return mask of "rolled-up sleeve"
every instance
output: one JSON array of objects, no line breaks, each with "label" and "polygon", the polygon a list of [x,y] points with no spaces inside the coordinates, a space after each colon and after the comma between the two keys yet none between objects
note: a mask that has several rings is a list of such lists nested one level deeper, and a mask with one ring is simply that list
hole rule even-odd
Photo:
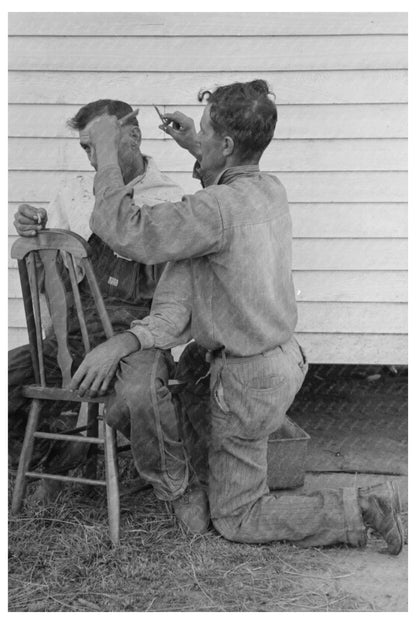
[{"label": "rolled-up sleeve", "polygon": [[158,284],[152,304],[150,315],[141,320],[133,321],[130,330],[139,340],[142,349],[156,348],[167,349],[188,342],[191,338],[192,289],[191,278],[190,262],[186,260],[180,262],[168,263]]},{"label": "rolled-up sleeve", "polygon": [[95,205],[90,221],[90,228],[113,249],[122,256],[126,256],[144,264],[153,264],[201,256],[220,251],[223,245],[224,231],[220,208],[217,198],[206,189],[199,191],[193,195],[185,195],[180,202],[166,202],[151,206],[139,206],[134,203],[134,194],[132,189],[125,186],[119,168],[112,166],[98,172],[95,179]]}]

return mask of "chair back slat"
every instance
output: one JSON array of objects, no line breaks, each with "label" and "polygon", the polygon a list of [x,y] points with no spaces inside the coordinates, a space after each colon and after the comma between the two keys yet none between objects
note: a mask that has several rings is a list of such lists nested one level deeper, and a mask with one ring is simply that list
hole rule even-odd
[{"label": "chair back slat", "polygon": [[[79,236],[67,230],[41,230],[36,237],[19,237],[12,246],[11,256],[18,260],[33,365],[36,383],[46,386],[43,358],[42,327],[41,317],[39,272],[35,265],[41,263],[44,277],[44,291],[57,343],[57,359],[62,375],[62,387],[67,388],[71,380],[73,360],[68,344],[68,314],[73,312],[75,308],[85,352],[90,351],[90,341],[75,269],[74,259],[81,263],[103,327],[104,333],[108,339],[114,332],[90,261],[91,247]],[[63,276],[67,268],[69,276],[69,281],[75,306],[70,307],[68,303],[66,282]]]},{"label": "chair back slat", "polygon": [[74,300],[77,312],[84,348],[86,353],[90,351],[90,342],[81,300],[76,274],[74,262],[72,255],[66,252],[62,252],[64,255],[65,263],[68,268]]},{"label": "chair back slat", "polygon": [[46,385],[44,362],[42,344],[42,330],[41,313],[37,270],[36,263],[37,259],[35,254],[32,254],[26,258],[26,264],[28,273],[29,283],[31,295],[33,316],[35,330],[36,350],[41,385]]},{"label": "chair back slat", "polygon": [[62,374],[62,387],[66,387],[70,384],[73,359],[70,353],[68,345],[68,336],[67,325],[68,309],[67,296],[64,283],[58,265],[58,254],[57,250],[49,249],[44,249],[38,252],[43,263],[45,274],[45,295],[47,300],[52,323],[57,343],[57,361]]},{"label": "chair back slat", "polygon": [[29,339],[29,345],[35,382],[36,384],[40,385],[40,376],[39,363],[37,351],[36,324],[35,326],[30,285],[28,271],[26,262],[26,258],[18,261],[18,267],[21,286],[26,319]]}]

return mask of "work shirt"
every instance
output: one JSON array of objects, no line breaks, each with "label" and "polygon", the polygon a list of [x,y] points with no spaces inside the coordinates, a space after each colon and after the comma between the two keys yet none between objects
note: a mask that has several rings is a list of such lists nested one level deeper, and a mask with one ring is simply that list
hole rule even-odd
[{"label": "work shirt", "polygon": [[[92,253],[91,259],[95,274],[106,308],[115,331],[121,331],[129,327],[134,319],[141,318],[149,313],[151,302],[157,282],[165,265],[148,266],[117,254],[98,236],[89,229],[89,221],[94,205],[94,196],[90,180],[81,175],[75,177],[60,189],[56,197],[48,206],[48,218],[47,227],[54,228],[68,229],[82,236],[89,243]],[[183,193],[182,189],[159,170],[151,157],[144,156],[145,171],[134,179],[125,187],[133,194],[137,203],[149,206],[168,200],[174,201],[180,199]],[[77,264],[78,278],[80,282],[80,293],[90,335],[101,331],[101,326],[93,299],[83,277],[81,266]],[[75,334],[79,329],[75,316],[70,316],[70,332]]]},{"label": "work shirt", "polygon": [[214,183],[192,195],[185,195],[180,202],[160,204],[152,207],[136,205],[130,191],[123,187],[121,174],[118,166],[110,166],[97,173],[95,181],[96,200],[90,223],[91,228],[117,252],[144,263],[175,261],[168,265],[157,288],[150,317],[133,324],[132,329],[144,348],[173,346],[191,338],[209,350],[223,349],[234,356],[249,356],[265,352],[285,343],[292,336],[297,320],[296,304],[291,271],[291,248],[292,228],[285,189],[276,177],[260,172],[258,166],[246,165],[226,169]]}]

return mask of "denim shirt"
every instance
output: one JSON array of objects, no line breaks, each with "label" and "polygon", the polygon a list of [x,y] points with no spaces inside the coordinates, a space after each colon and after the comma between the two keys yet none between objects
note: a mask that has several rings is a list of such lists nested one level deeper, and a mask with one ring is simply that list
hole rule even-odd
[{"label": "denim shirt", "polygon": [[181,344],[192,338],[209,350],[224,348],[227,353],[236,356],[250,356],[265,352],[287,342],[294,332],[297,319],[296,304],[291,269],[291,251],[292,229],[285,189],[276,177],[260,172],[258,166],[246,165],[226,169],[214,183],[192,195],[185,195],[180,202],[159,204],[151,208],[134,204],[132,194],[124,187],[118,167],[108,167],[97,173],[95,184],[96,200],[90,223],[92,230],[119,253],[142,263],[153,264],[169,261],[156,290],[150,316],[133,324],[131,329],[139,339],[143,348],[157,347],[166,348]]}]

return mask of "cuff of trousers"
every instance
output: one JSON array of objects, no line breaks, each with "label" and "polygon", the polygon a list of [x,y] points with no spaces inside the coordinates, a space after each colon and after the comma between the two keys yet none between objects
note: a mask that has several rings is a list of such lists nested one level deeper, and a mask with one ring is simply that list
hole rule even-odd
[{"label": "cuff of trousers", "polygon": [[366,545],[367,541],[367,534],[358,500],[358,490],[354,487],[343,488],[343,503],[345,523],[346,539],[347,543],[353,546],[362,547]]}]

